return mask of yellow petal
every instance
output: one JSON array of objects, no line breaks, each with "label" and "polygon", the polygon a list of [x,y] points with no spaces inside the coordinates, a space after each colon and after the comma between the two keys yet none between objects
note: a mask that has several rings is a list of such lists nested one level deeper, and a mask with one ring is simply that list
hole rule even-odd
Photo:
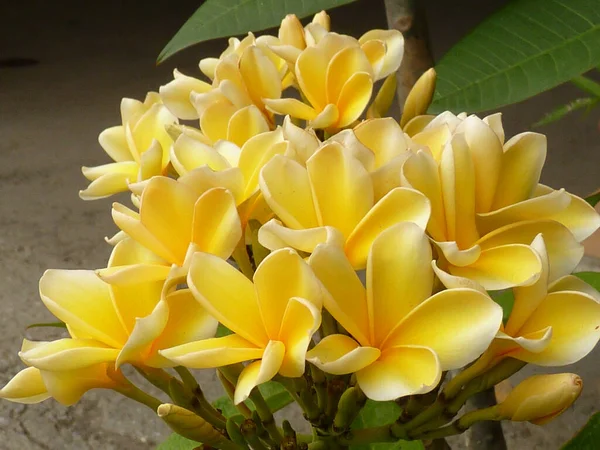
[{"label": "yellow petal", "polygon": [[491,348],[498,354],[506,356],[519,358],[523,351],[537,353],[542,352],[549,344],[552,338],[552,327],[549,326],[532,333],[528,333],[524,336],[513,337],[503,332],[499,331]]},{"label": "yellow petal", "polygon": [[171,161],[175,169],[179,175],[183,175],[196,168],[206,165],[215,170],[223,170],[230,167],[228,161],[214,148],[200,141],[182,133],[177,139],[171,149]]},{"label": "yellow petal", "polygon": [[340,116],[340,112],[337,106],[333,104],[328,104],[322,111],[318,113],[316,117],[309,122],[310,127],[314,129],[326,129],[332,127],[337,124]]},{"label": "yellow petal", "polygon": [[[383,166],[371,172],[371,176],[374,192],[374,201],[378,201],[395,188],[399,187],[403,184],[402,175],[402,167],[407,159],[410,157],[411,153],[407,152],[397,156]],[[407,187],[411,186],[405,183]]]},{"label": "yellow petal", "polygon": [[326,31],[330,31],[330,18],[326,11],[323,10],[318,13],[314,15],[312,22],[314,24],[318,24],[322,26]]},{"label": "yellow petal", "polygon": [[40,280],[39,285],[41,299],[50,312],[55,315],[58,319],[83,332],[97,340],[115,348],[120,348],[127,339],[126,333],[113,306],[109,290],[109,286],[99,279],[93,271],[79,270],[47,270]]},{"label": "yellow petal", "polygon": [[539,180],[546,156],[546,136],[537,133],[525,132],[513,137],[505,144],[501,170],[493,204],[494,210],[528,199],[532,196]]},{"label": "yellow petal", "polygon": [[[253,101],[248,92],[244,84],[240,85],[233,81],[225,79],[220,81],[218,87],[219,92],[238,110],[250,106],[254,106]],[[229,127],[231,127],[231,123],[230,121]]]},{"label": "yellow petal", "polygon": [[372,70],[375,80],[378,80],[384,77],[379,77],[379,74],[384,64],[385,59],[386,49],[385,44],[380,40],[376,39],[372,39],[365,42],[361,44],[361,49],[367,57],[372,67]]},{"label": "yellow petal", "polygon": [[307,168],[319,217],[320,224],[333,226],[339,229],[345,237],[349,236],[354,228],[371,208],[373,204],[373,187],[368,173],[358,160],[345,153],[342,146],[336,143],[332,143],[324,146],[315,153],[307,162]]},{"label": "yellow petal", "polygon": [[430,115],[422,115],[413,118],[409,121],[402,127],[404,132],[409,136],[412,137],[423,131],[432,121],[436,116]]},{"label": "yellow petal", "polygon": [[319,225],[317,218],[308,174],[306,169],[297,162],[277,154],[262,169],[259,180],[260,187],[266,201],[275,214],[289,227],[294,229],[313,228]]},{"label": "yellow petal", "polygon": [[256,46],[251,46],[246,49],[240,57],[239,68],[251,98],[255,104],[260,105],[263,98],[277,98],[281,97],[281,80],[277,69],[270,59],[266,56],[260,48]]},{"label": "yellow petal", "polygon": [[277,219],[272,219],[261,227],[259,231],[258,237],[260,244],[271,251],[287,247],[290,247],[308,253],[312,253],[318,244],[325,243],[330,243],[343,248],[344,243],[344,239],[337,229],[330,227],[320,227],[301,230],[295,230],[284,227]]},{"label": "yellow petal", "polygon": [[228,190],[233,196],[238,205],[244,200],[243,196],[244,190],[244,181],[242,171],[237,167],[233,167],[223,170],[215,171],[206,166],[202,166],[189,172],[178,179],[178,183],[184,185],[192,191],[197,198],[213,188],[223,188]]},{"label": "yellow petal", "polygon": [[182,365],[186,367],[199,369],[220,367],[262,357],[264,350],[262,347],[256,347],[250,342],[235,334],[224,336],[225,337],[207,339],[191,342],[167,349],[159,350],[160,355],[178,365]]},{"label": "yellow petal", "polygon": [[234,404],[238,404],[247,399],[253,389],[257,386],[272,379],[278,372],[282,365],[286,349],[283,343],[278,341],[269,341],[265,349],[261,360],[252,363],[245,367],[239,376],[234,395]]},{"label": "yellow petal", "polygon": [[227,139],[229,125],[229,121],[236,111],[236,108],[231,104],[227,102],[215,102],[206,108],[206,110],[200,115],[200,127],[202,131],[211,141],[215,142],[221,139]]},{"label": "yellow petal", "polygon": [[324,338],[312,349],[306,355],[307,360],[321,369],[326,372],[335,375],[342,375],[356,372],[370,365],[379,358],[380,354],[379,349],[372,347],[363,347],[351,338],[345,335],[335,334]]},{"label": "yellow petal", "polygon": [[483,120],[496,134],[501,143],[504,144],[505,139],[505,135],[502,123],[502,113],[497,113],[486,116]]},{"label": "yellow petal", "polygon": [[242,228],[240,219],[233,196],[228,190],[221,188],[213,188],[204,193],[197,201],[194,210],[192,241],[197,245],[199,250],[213,254],[225,259],[229,258],[242,236]]},{"label": "yellow petal", "polygon": [[[140,182],[145,180],[149,180],[151,177],[161,175],[163,167],[166,167],[169,162],[169,156],[168,151],[163,152],[163,150],[160,144],[157,140],[153,140],[148,149],[140,156],[140,169],[136,181]],[[132,190],[132,192],[136,192]]]},{"label": "yellow petal", "polygon": [[202,58],[199,63],[199,67],[203,74],[207,76],[210,80],[214,79],[216,66],[220,60],[217,58]]},{"label": "yellow petal", "polygon": [[236,145],[228,141],[220,140],[215,143],[214,147],[227,161],[231,167],[235,167],[238,165],[241,149]]},{"label": "yellow petal", "polygon": [[39,369],[33,367],[29,367],[17,373],[0,391],[0,398],[18,403],[29,404],[33,404],[41,402],[49,398],[50,396],[47,391],[40,373]]},{"label": "yellow petal", "polygon": [[430,204],[426,197],[416,190],[405,188],[395,188],[379,201],[367,214],[356,227],[346,241],[345,250],[349,260],[355,269],[363,269],[366,265],[367,257],[372,244],[381,232],[401,222],[411,222],[417,224],[420,228],[425,229],[430,215]]},{"label": "yellow petal", "polygon": [[[436,73],[434,68],[430,68],[419,77],[415,84],[411,89],[404,104],[400,124],[403,128],[411,119],[425,114],[431,103],[435,89],[436,79]],[[402,47],[403,45],[403,38],[402,40]],[[402,56],[400,56],[401,61]]]},{"label": "yellow petal", "polygon": [[136,151],[139,158],[151,145],[153,140],[157,140],[160,144],[161,148],[165,149],[169,149],[172,143],[172,140],[167,131],[166,127],[171,124],[176,123],[178,119],[162,104],[158,103],[153,105],[150,109],[143,114],[132,130],[132,135]]},{"label": "yellow petal", "polygon": [[539,256],[528,245],[518,244],[508,244],[483,250],[475,263],[465,267],[450,266],[449,271],[452,275],[469,278],[479,283],[487,290],[498,290],[510,288],[516,286],[529,285],[537,281],[541,270],[541,264]]},{"label": "yellow petal", "polygon": [[478,244],[464,250],[460,249],[454,241],[444,242],[433,241],[439,251],[441,252],[440,257],[442,257],[450,264],[461,267],[468,266],[475,263],[481,254],[481,249]]},{"label": "yellow petal", "polygon": [[313,22],[305,26],[305,38],[308,46],[314,46],[321,42],[328,34],[329,29],[324,27],[322,23],[313,21]]},{"label": "yellow petal", "polygon": [[406,152],[408,148],[404,134],[396,121],[392,118],[387,118],[373,119],[364,121],[353,129],[359,141],[371,150],[375,155],[375,167],[378,168],[387,163],[397,156]]},{"label": "yellow petal", "polygon": [[294,251],[290,249],[280,249],[271,253],[261,262],[254,275],[254,285],[256,290],[260,312],[266,331],[270,339],[278,341],[284,315],[291,297],[298,297],[306,300],[320,307],[322,301],[321,288],[319,282],[306,262]]},{"label": "yellow petal", "polygon": [[325,307],[332,315],[362,346],[370,346],[369,319],[365,288],[347,259],[342,249],[338,246],[330,244],[322,244],[317,247],[309,259],[309,263],[326,290],[323,301]]},{"label": "yellow petal", "polygon": [[449,289],[460,288],[466,288],[475,290],[480,292],[486,294],[487,292],[480,284],[473,280],[467,278],[455,276],[452,275],[439,268],[436,261],[431,261],[432,267],[436,275],[444,286]]},{"label": "yellow petal", "polygon": [[[104,198],[119,193],[128,191],[128,183],[137,179],[137,171],[133,173],[110,173],[103,175],[96,179],[84,190],[79,191],[79,197],[83,200],[94,200]],[[137,163],[135,168],[137,170]]]},{"label": "yellow petal", "polygon": [[257,107],[253,105],[250,105],[239,110],[234,113],[231,118],[228,125],[227,138],[230,141],[241,147],[243,145],[252,137],[269,131],[269,125],[263,115]]},{"label": "yellow petal", "polygon": [[294,297],[289,300],[281,322],[281,328],[279,332],[279,339],[285,346],[286,352],[281,367],[279,371],[282,376],[289,377],[299,377],[303,375],[305,368],[305,359],[308,347],[313,335],[318,329],[321,323],[321,318],[320,305],[316,306],[314,301],[308,301],[303,298]]},{"label": "yellow petal", "polygon": [[329,62],[326,55],[316,47],[308,47],[301,53],[296,62],[296,75],[301,91],[315,109],[320,111],[324,109],[327,103],[326,73]]},{"label": "yellow petal", "polygon": [[558,366],[570,364],[576,362],[588,354],[595,346],[600,338],[600,305],[594,298],[579,292],[566,291],[550,293],[531,315],[520,330],[520,334],[524,335],[548,327],[552,327],[552,338],[549,345],[542,352],[535,354],[519,353],[517,357],[531,363],[544,366]]},{"label": "yellow petal", "polygon": [[366,72],[357,72],[350,77],[343,86],[337,100],[337,107],[339,111],[339,117],[336,126],[340,128],[348,126],[358,119],[366,108],[371,98],[373,87],[373,80],[370,74]]},{"label": "yellow petal", "polygon": [[238,334],[245,339],[262,348],[268,342],[268,337],[263,325],[253,284],[242,274],[227,262],[217,256],[199,252],[193,256],[187,280],[189,287],[196,298],[208,312],[224,325]]},{"label": "yellow petal", "polygon": [[381,233],[373,242],[369,255],[367,265],[367,299],[369,306],[369,315],[371,322],[371,334],[373,344],[379,347],[382,343],[407,314],[431,295],[433,283],[433,271],[431,267],[432,254],[430,245],[423,229],[414,223],[403,222],[389,228]]},{"label": "yellow petal", "polygon": [[323,146],[335,142],[341,144],[346,152],[360,161],[368,172],[374,169],[375,159],[375,154],[358,140],[353,130],[345,129],[333,135],[323,143]]},{"label": "yellow petal", "polygon": [[191,120],[198,119],[198,115],[190,100],[190,95],[192,91],[201,93],[206,92],[212,89],[211,85],[205,82],[183,74],[176,69],[173,72],[174,78],[171,82],[160,87],[159,92],[163,102],[171,112],[181,119],[186,120]]},{"label": "yellow petal", "polygon": [[422,131],[412,137],[413,142],[422,146],[426,146],[431,151],[432,155],[437,162],[441,161],[443,151],[446,146],[452,139],[452,133],[450,128],[445,124],[441,124],[441,125],[433,127],[428,126]]},{"label": "yellow petal", "polygon": [[41,370],[60,371],[65,371],[74,370],[105,362],[110,362],[115,361],[119,353],[118,349],[108,347],[100,342],[93,340],[86,340],[65,338],[45,343],[18,354],[20,358],[28,365],[36,367]]},{"label": "yellow petal", "polygon": [[114,161],[119,162],[132,161],[133,159],[125,136],[125,132],[123,126],[115,126],[106,129],[102,132],[100,134],[98,138],[99,143],[103,149]]},{"label": "yellow petal", "polygon": [[405,345],[426,347],[432,350],[437,355],[442,370],[452,370],[462,367],[475,359],[485,351],[494,338],[502,322],[502,308],[484,293],[475,290],[462,288],[445,290],[429,298],[411,312],[390,336],[385,344],[386,348]]},{"label": "yellow petal", "polygon": [[282,21],[278,33],[279,40],[286,45],[291,45],[299,49],[305,48],[306,44],[304,38],[304,28],[295,14],[288,14]]},{"label": "yellow petal", "polygon": [[134,161],[126,161],[122,162],[118,162],[106,164],[94,167],[82,167],[82,173],[88,180],[93,181],[107,175],[114,175],[118,174],[125,175],[129,175],[129,180],[134,181],[136,178],[139,165]]},{"label": "yellow petal", "polygon": [[304,166],[306,162],[314,153],[320,145],[320,142],[315,133],[314,130],[309,129],[307,130],[297,126],[293,123],[289,116],[286,116],[283,122],[282,129],[285,140],[289,141],[295,150],[296,160]]},{"label": "yellow petal", "polygon": [[397,88],[397,79],[395,73],[387,77],[381,86],[374,100],[367,110],[366,117],[368,119],[380,118],[386,115],[394,102]]},{"label": "yellow petal", "polygon": [[377,401],[389,401],[401,397],[426,393],[432,390],[439,382],[441,378],[441,369],[436,356],[431,349],[420,347],[403,347],[387,349],[381,355],[379,359],[369,366],[357,372],[356,375],[358,384],[368,398]]},{"label": "yellow petal", "polygon": [[268,110],[276,114],[283,115],[288,115],[292,117],[304,120],[312,120],[316,118],[317,112],[312,107],[297,99],[291,98],[283,98],[281,99],[264,99],[264,103]]},{"label": "yellow petal", "polygon": [[360,47],[347,47],[336,53],[328,65],[326,75],[327,97],[327,101],[334,104],[339,103],[342,90],[347,82],[358,73],[365,72],[369,80],[371,79],[370,74],[372,71],[371,65],[366,55]]},{"label": "yellow petal", "polygon": [[369,31],[360,37],[359,41],[362,45],[371,40],[378,40],[384,43],[386,52],[383,65],[377,74],[376,79],[381,79],[397,71],[400,66],[404,52],[404,38],[401,32],[397,30],[382,30],[376,29]]},{"label": "yellow petal", "polygon": [[573,291],[581,292],[590,296],[600,303],[600,292],[576,276],[568,275],[557,280],[548,287],[548,292]]}]

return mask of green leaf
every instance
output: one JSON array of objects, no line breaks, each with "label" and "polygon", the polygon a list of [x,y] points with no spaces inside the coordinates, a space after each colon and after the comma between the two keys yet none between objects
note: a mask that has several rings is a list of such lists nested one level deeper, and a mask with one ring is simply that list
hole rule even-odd
[{"label": "green leaf", "polygon": [[488,292],[493,300],[502,307],[503,313],[503,322],[506,323],[512,311],[514,303],[514,297],[513,293],[511,289],[507,289],[502,291]]},{"label": "green leaf", "polygon": [[219,322],[216,334],[216,337],[221,337],[233,334],[233,332],[226,327],[220,323]]},{"label": "green leaf", "polygon": [[585,201],[589,203],[591,206],[595,207],[600,201],[600,191],[596,193],[585,198]]},{"label": "green leaf", "polygon": [[162,443],[157,447],[157,450],[192,450],[198,448],[201,444],[198,442],[190,440],[179,435],[175,433],[173,433]]},{"label": "green leaf", "polygon": [[[393,401],[383,402],[379,402],[368,400],[357,418],[352,425],[352,429],[358,429],[376,427],[391,424],[397,419],[401,412],[401,408]],[[421,441],[400,441],[393,443],[381,443],[366,445],[360,445],[350,446],[350,450],[420,450],[424,449],[423,445]]]},{"label": "green leaf", "polygon": [[589,271],[591,272],[584,272],[574,273],[574,275],[578,277],[584,281],[597,290],[600,291],[600,272],[593,272]]},{"label": "green leaf", "polygon": [[568,442],[562,447],[562,450],[594,450],[598,449],[598,444],[600,441],[600,412],[593,414],[585,426]]},{"label": "green leaf", "polygon": [[245,34],[250,31],[258,31],[277,26],[287,14],[296,14],[300,19],[325,9],[334,8],[357,0],[212,0],[208,0],[201,5],[176,34],[161,52],[158,58],[158,63],[162,62],[177,52],[197,43],[216,38]]},{"label": "green leaf", "polygon": [[51,327],[58,328],[62,328],[66,329],[67,328],[65,323],[60,321],[55,322],[41,323],[36,323],[28,325],[25,330],[28,330],[34,328]]},{"label": "green leaf", "polygon": [[600,100],[600,99],[587,97],[588,98],[579,98],[559,107],[548,113],[540,120],[533,125],[533,127],[538,127],[552,123],[561,119],[567,115],[573,112],[584,108],[588,110],[595,106]]},{"label": "green leaf", "polygon": [[600,64],[600,9],[596,0],[516,0],[509,3],[480,24],[445,55],[436,67],[437,75],[436,93],[430,110],[437,113],[446,110],[475,112],[492,109],[518,102],[570,80]]}]

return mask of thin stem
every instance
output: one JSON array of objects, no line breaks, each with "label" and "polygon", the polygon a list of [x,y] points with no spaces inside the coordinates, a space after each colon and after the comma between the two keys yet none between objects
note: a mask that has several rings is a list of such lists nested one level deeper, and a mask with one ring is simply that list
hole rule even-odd
[{"label": "thin stem", "polygon": [[199,410],[202,414],[202,417],[210,417],[210,420],[206,419],[209,423],[222,429],[226,428],[225,427],[226,418],[215,408],[208,401],[205,397],[201,388],[195,378],[188,369],[182,366],[178,366],[173,369],[179,374],[184,385],[190,392],[193,397],[191,404],[194,408]]},{"label": "thin stem", "polygon": [[280,443],[282,439],[282,435],[276,425],[275,420],[269,406],[260,392],[258,388],[254,388],[249,396],[250,400],[253,402],[264,427],[265,427],[271,437],[276,443]]},{"label": "thin stem", "polygon": [[129,398],[150,408],[156,413],[157,409],[163,402],[156,398],[148,394],[140,389],[136,386],[131,383],[126,384],[128,385],[120,385],[112,389],[124,396]]},{"label": "thin stem", "polygon": [[310,368],[313,382],[317,396],[317,405],[320,411],[324,411],[327,407],[327,379],[323,371],[322,371],[317,367],[311,364],[310,363]]},{"label": "thin stem", "polygon": [[146,367],[142,368],[137,366],[133,366],[136,371],[149,382],[156,387],[171,397],[170,388],[170,382],[173,377],[163,370]]},{"label": "thin stem", "polygon": [[487,408],[470,412],[461,417],[460,419],[445,427],[418,435],[414,436],[415,439],[426,440],[436,439],[462,433],[476,423],[489,420],[495,421],[501,419],[497,406]]},{"label": "thin stem", "polygon": [[[227,378],[222,372],[221,370],[217,369],[217,376],[221,383],[227,395],[233,404],[234,399],[235,387]],[[245,403],[240,403],[235,405],[239,412],[246,418],[250,418],[252,413],[251,411]]]},{"label": "thin stem", "polygon": [[332,334],[337,334],[338,330],[337,329],[337,325],[335,320],[328,311],[324,310],[322,312],[322,321],[321,326],[322,338]]}]

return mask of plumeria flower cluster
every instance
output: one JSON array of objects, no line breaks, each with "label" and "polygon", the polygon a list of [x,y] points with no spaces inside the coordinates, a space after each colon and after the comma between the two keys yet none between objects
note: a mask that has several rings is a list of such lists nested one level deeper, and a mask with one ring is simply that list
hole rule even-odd
[{"label": "plumeria flower cluster", "polygon": [[[403,439],[429,439],[459,433],[480,420],[527,420],[541,424],[568,408],[581,391],[581,379],[571,374],[532,378],[495,408],[470,412],[452,422],[469,396],[513,374],[527,364],[562,367],[588,355],[600,338],[600,294],[571,273],[583,257],[582,241],[600,227],[600,216],[580,197],[538,183],[546,157],[546,137],[529,131],[506,140],[499,113],[482,118],[446,112],[437,116],[425,115],[436,85],[433,69],[424,74],[407,97],[400,122],[385,115],[395,92],[395,75],[403,56],[403,37],[398,31],[374,30],[357,39],[330,31],[330,18],[322,11],[305,27],[294,15],[284,18],[277,36],[232,38],[221,56],[199,61],[204,80],[174,71],[174,79],[140,101],[124,99],[121,104],[122,124],[101,132],[99,143],[114,162],[82,170],[91,183],[80,195],[86,201],[129,191],[133,205],[112,204],[112,217],[120,231],[108,242],[114,246],[106,267],[96,270],[48,270],[40,280],[40,299],[67,330],[62,338],[46,342],[25,340],[19,355],[26,367],[0,390],[0,398],[30,404],[51,398],[70,406],[91,388],[112,389],[153,408],[175,431],[215,447],[229,449],[300,442],[287,423],[279,430],[258,386],[273,380],[283,385],[303,409],[319,441],[338,446]],[[241,424],[208,404],[189,369],[216,369],[228,395],[246,420]],[[352,430],[352,424],[367,400],[378,402],[404,399],[405,408],[393,424],[371,429]],[[138,389],[120,370],[128,364],[170,396],[167,404]],[[514,294],[512,311],[505,311],[492,299],[499,290]],[[446,379],[448,372],[462,369],[453,379]],[[374,85],[384,79],[377,94]],[[249,411],[248,399],[258,412]]]}]

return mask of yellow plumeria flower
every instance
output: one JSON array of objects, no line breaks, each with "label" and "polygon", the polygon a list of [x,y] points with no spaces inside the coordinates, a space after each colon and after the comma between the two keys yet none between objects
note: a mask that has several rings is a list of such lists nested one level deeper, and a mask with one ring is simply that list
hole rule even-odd
[{"label": "yellow plumeria flower", "polygon": [[282,249],[272,253],[264,259],[257,269],[252,282],[227,262],[212,255],[199,252],[193,256],[187,282],[199,303],[224,325],[235,333],[224,337],[201,340],[161,351],[162,355],[177,364],[192,368],[212,368],[252,360],[241,373],[235,391],[235,404],[244,401],[254,387],[271,379],[277,374],[293,378],[302,376],[305,369],[305,354],[312,336],[320,325],[322,296],[321,286],[308,265],[291,249]]},{"label": "yellow plumeria flower", "polygon": [[80,197],[85,200],[99,199],[128,190],[128,184],[148,179],[153,176],[162,174],[169,162],[169,149],[172,143],[172,139],[167,132],[166,127],[177,122],[177,118],[161,103],[159,95],[150,91],[143,103],[133,99],[123,99],[121,103],[122,125],[109,128],[103,131],[99,136],[99,142],[103,149],[115,162],[95,167],[82,167],[83,175],[92,182],[87,189],[80,191]]},{"label": "yellow plumeria flower", "polygon": [[355,373],[358,384],[369,398],[379,401],[386,401],[409,395],[427,393],[438,384],[443,371],[459,368],[472,361],[486,349],[498,330],[502,319],[502,309],[485,294],[473,289],[449,289],[431,296],[434,278],[431,262],[432,257],[430,244],[423,230],[415,224],[406,222],[384,230],[374,241],[368,256],[366,288],[362,284],[350,263],[338,247],[328,244],[319,245],[309,259],[309,263],[329,294],[324,296],[324,306],[350,335],[335,334],[325,337],[307,355],[307,360],[328,373],[337,375]]},{"label": "yellow plumeria flower", "polygon": [[[15,401],[43,400],[42,384],[50,396],[64,404],[73,404],[90,388],[112,388],[119,382],[107,374],[107,370],[128,363],[142,366],[163,367],[169,363],[158,354],[158,350],[191,341],[214,336],[218,324],[194,299],[189,289],[176,291],[162,297],[164,278],[159,272],[134,270],[124,273],[112,284],[107,284],[91,270],[48,270],[40,280],[40,293],[43,303],[57,318],[65,323],[71,337],[48,342],[25,342],[19,357],[29,366],[1,391],[2,397]],[[117,244],[112,253],[109,268],[120,267],[132,262],[134,266],[156,264],[156,256],[127,238]],[[21,395],[14,391],[18,388],[22,390]]]},{"label": "yellow plumeria flower", "polygon": [[551,280],[574,269],[583,255],[583,248],[577,241],[597,229],[600,224],[598,214],[582,200],[561,190],[536,197],[536,191],[548,189],[537,184],[546,153],[545,137],[535,133],[524,133],[514,137],[503,146],[496,130],[474,115],[461,121],[458,117],[455,132],[447,125],[426,129],[411,139],[428,148],[411,156],[402,166],[402,184],[420,191],[431,200],[432,213],[427,230],[441,252],[441,266],[451,274],[473,279],[488,289],[501,289],[535,282],[540,270],[539,259],[528,246],[538,233],[543,233],[549,245]]},{"label": "yellow plumeria flower", "polygon": [[292,159],[276,155],[261,171],[259,184],[267,204],[282,222],[274,219],[262,226],[259,232],[259,243],[272,250],[288,246],[310,253],[320,243],[328,241],[342,246],[354,268],[364,268],[370,246],[381,231],[399,222],[408,221],[414,222],[424,229],[429,218],[430,208],[428,200],[421,194],[413,189],[395,188],[380,199],[376,199],[372,179],[365,166],[338,142],[328,142],[306,161],[306,168]]}]

